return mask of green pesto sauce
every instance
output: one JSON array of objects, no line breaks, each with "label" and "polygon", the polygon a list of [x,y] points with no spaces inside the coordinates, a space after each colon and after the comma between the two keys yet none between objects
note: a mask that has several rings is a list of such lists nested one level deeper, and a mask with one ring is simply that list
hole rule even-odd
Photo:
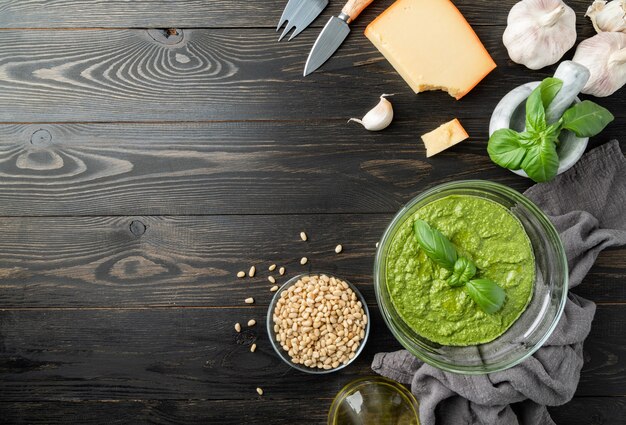
[{"label": "green pesto sauce", "polygon": [[[535,261],[530,241],[521,223],[500,204],[474,196],[464,195],[452,195],[432,202],[420,208],[402,224],[391,240],[386,263],[386,279],[392,302],[402,318],[412,329],[425,338],[443,345],[464,346],[490,342],[505,332],[523,312],[531,299],[535,272]],[[415,219],[422,219],[441,232],[452,241],[460,254],[474,261],[479,271],[475,278],[485,277],[491,279],[506,291],[506,299],[501,310],[493,314],[486,314],[473,302],[463,287],[450,287],[447,282],[450,272],[431,261],[419,247],[414,236],[413,225]]]}]

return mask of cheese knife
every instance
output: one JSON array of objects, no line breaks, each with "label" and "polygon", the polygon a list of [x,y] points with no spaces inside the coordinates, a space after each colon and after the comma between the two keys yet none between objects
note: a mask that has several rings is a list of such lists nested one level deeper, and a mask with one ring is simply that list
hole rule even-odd
[{"label": "cheese knife", "polygon": [[316,70],[332,56],[348,35],[350,31],[349,24],[374,0],[348,0],[337,17],[334,16],[330,18],[315,42],[308,57],[305,67],[303,76],[306,76]]}]

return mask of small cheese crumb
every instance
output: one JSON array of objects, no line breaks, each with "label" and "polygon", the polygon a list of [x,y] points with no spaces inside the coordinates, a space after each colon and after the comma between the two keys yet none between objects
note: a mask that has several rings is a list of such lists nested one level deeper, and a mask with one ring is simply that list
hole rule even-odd
[{"label": "small cheese crumb", "polygon": [[469,136],[456,117],[455,119],[444,124],[432,131],[421,136],[426,148],[427,157],[430,157],[468,138]]}]

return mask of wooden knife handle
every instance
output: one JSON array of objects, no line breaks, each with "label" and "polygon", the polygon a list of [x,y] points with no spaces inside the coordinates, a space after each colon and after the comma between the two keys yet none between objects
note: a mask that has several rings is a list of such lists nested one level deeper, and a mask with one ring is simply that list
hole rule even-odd
[{"label": "wooden knife handle", "polygon": [[346,21],[348,23],[352,22],[373,0],[349,0],[344,6],[341,12],[349,17]]}]

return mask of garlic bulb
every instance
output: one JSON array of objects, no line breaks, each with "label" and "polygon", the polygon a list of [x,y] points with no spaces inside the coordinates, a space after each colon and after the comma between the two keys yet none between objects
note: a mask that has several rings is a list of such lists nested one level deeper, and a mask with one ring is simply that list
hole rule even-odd
[{"label": "garlic bulb", "polygon": [[366,129],[370,131],[377,131],[382,130],[390,124],[393,118],[393,111],[392,104],[385,98],[389,96],[393,96],[393,94],[381,94],[379,103],[365,115],[362,119],[350,118],[348,122],[354,121],[360,123]]},{"label": "garlic bulb", "polygon": [[603,32],[622,32],[626,33],[626,0],[614,0],[609,2],[602,0],[596,0],[588,9],[585,15],[590,18],[595,29],[598,33]]},{"label": "garlic bulb", "polygon": [[609,96],[626,84],[626,34],[619,32],[602,32],[592,37],[581,42],[578,47],[572,60],[587,67],[590,72],[590,78],[581,93],[589,94],[600,97]]},{"label": "garlic bulb", "polygon": [[508,15],[507,26],[503,35],[503,41],[510,57],[515,62],[524,65],[531,69],[539,69],[557,62],[576,42],[575,12],[561,0],[522,0],[513,6]]}]

